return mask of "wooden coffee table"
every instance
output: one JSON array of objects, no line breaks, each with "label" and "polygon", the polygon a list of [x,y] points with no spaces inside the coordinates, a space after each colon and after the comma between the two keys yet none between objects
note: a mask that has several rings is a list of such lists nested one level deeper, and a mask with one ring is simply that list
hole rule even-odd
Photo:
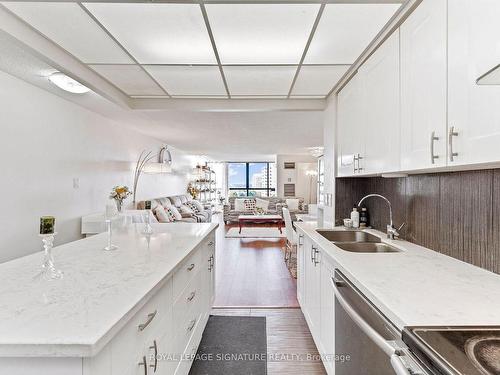
[{"label": "wooden coffee table", "polygon": [[239,219],[239,232],[241,235],[242,226],[249,223],[262,224],[274,223],[278,224],[278,229],[282,235],[283,218],[279,215],[241,215],[237,218]]}]

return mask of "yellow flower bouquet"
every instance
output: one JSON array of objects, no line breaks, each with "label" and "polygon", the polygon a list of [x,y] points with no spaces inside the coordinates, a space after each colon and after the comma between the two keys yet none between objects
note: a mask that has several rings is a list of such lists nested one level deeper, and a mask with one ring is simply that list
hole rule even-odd
[{"label": "yellow flower bouquet", "polygon": [[116,203],[118,212],[121,212],[123,204],[123,202],[126,198],[132,194],[132,193],[127,186],[115,186],[112,190],[109,197],[110,199],[114,199]]}]

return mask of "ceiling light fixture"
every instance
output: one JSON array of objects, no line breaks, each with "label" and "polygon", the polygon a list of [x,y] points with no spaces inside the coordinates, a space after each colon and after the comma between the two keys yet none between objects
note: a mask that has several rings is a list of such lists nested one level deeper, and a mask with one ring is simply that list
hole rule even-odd
[{"label": "ceiling light fixture", "polygon": [[49,81],[61,89],[68,92],[78,94],[82,94],[86,93],[90,91],[90,89],[72,78],[60,72],[55,72],[48,77]]},{"label": "ceiling light fixture", "polygon": [[324,153],[324,147],[322,146],[317,146],[315,147],[310,147],[308,148],[309,152],[313,157],[317,157],[317,158],[323,155]]}]

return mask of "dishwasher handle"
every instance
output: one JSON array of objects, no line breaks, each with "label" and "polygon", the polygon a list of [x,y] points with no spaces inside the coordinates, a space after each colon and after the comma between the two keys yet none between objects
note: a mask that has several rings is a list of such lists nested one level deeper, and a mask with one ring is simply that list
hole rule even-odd
[{"label": "dishwasher handle", "polygon": [[404,364],[401,359],[401,356],[394,354],[395,355],[391,355],[390,360],[392,366],[396,374],[397,375],[411,375],[410,371],[408,369]]},{"label": "dishwasher handle", "polygon": [[354,322],[385,354],[390,357],[397,354],[396,348],[394,347],[366,322],[363,318],[349,303],[340,292],[338,285],[345,285],[345,281],[339,280],[332,277],[332,283],[335,296],[339,303],[345,311]]}]

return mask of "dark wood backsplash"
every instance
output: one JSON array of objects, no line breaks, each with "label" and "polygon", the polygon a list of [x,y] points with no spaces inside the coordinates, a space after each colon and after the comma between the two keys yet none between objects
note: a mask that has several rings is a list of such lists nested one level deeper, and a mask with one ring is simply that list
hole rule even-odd
[{"label": "dark wood backsplash", "polygon": [[[336,220],[338,225],[342,225],[342,219],[350,216],[353,207],[364,195],[372,193],[382,194],[390,200],[393,207],[394,223],[396,227],[406,222],[401,232],[404,239],[500,274],[500,169],[413,175],[403,178],[384,178],[380,177],[362,178],[336,178]],[[385,232],[389,219],[389,212],[386,202],[377,198],[370,198],[362,204],[368,208],[371,226]]]}]

